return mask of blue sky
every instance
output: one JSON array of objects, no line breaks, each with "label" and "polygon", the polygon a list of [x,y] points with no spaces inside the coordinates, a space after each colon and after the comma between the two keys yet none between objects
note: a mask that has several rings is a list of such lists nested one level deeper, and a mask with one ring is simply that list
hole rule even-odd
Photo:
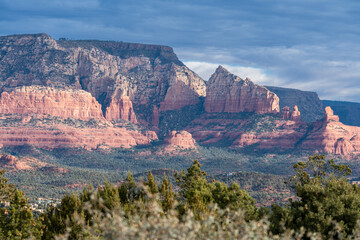
[{"label": "blue sky", "polygon": [[146,1],[132,0],[75,0],[0,0],[0,35],[46,32],[55,38],[64,37],[74,39],[97,39],[171,45],[181,60],[206,80],[220,63],[242,78],[249,77],[256,83],[316,91],[322,99],[328,99],[360,102],[360,1],[353,0],[252,0],[242,1],[188,0],[174,1],[150,0]]}]

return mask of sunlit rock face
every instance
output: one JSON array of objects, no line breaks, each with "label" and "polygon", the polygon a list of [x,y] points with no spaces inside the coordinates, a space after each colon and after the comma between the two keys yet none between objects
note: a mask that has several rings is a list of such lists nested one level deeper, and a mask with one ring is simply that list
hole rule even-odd
[{"label": "sunlit rock face", "polygon": [[16,88],[11,92],[2,92],[0,99],[0,113],[5,114],[10,114],[31,115],[35,114],[56,116],[63,118],[72,118],[84,120],[97,119],[104,119],[103,114],[101,110],[101,106],[91,94],[82,90],[74,90],[72,89],[62,90],[54,88],[38,86],[28,86],[24,87]]},{"label": "sunlit rock face", "polygon": [[255,84],[248,79],[244,80],[232,74],[221,66],[219,66],[209,80],[207,84],[207,91],[204,105],[205,111],[210,113],[215,112],[237,113],[242,112],[271,113],[277,113],[280,111],[279,104],[279,98],[272,92],[261,86]]},{"label": "sunlit rock face", "polygon": [[[109,106],[108,119],[123,119],[135,122],[141,118],[146,120],[151,117],[151,111],[145,112],[138,109],[148,109],[152,110],[154,106],[161,111],[179,109],[185,106],[199,103],[199,97],[204,97],[206,93],[206,86],[204,81],[181,62],[174,53],[172,48],[165,46],[118,42],[89,40],[72,41],[68,40],[55,40],[46,34],[25,34],[0,37],[0,89],[8,92],[17,87],[22,86],[36,85],[63,88],[81,89],[90,93],[102,106],[103,114]],[[116,94],[120,89],[121,95]],[[131,111],[130,104],[134,105]]]}]

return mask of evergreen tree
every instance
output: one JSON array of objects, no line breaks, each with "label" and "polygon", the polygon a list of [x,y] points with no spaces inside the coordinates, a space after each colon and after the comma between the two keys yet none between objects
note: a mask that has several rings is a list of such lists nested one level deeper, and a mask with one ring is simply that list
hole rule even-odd
[{"label": "evergreen tree", "polygon": [[165,173],[164,176],[162,183],[160,187],[160,199],[161,205],[164,211],[164,212],[168,212],[169,210],[173,208],[174,204],[175,193],[172,189],[172,187],[171,183],[167,180],[166,175]]},{"label": "evergreen tree", "polygon": [[146,186],[148,186],[150,193],[155,194],[159,192],[158,189],[157,185],[151,172],[148,172],[147,179],[146,183],[145,181],[144,184]]},{"label": "evergreen tree", "polygon": [[121,184],[118,190],[121,203],[122,204],[127,204],[135,202],[136,200],[143,199],[144,193],[142,189],[140,189],[135,181],[132,173],[128,171],[128,175],[124,182]]},{"label": "evergreen tree", "polygon": [[[302,226],[308,232],[320,232],[325,239],[332,238],[346,238],[355,229],[357,221],[360,220],[360,191],[358,186],[350,184],[345,177],[351,173],[349,166],[335,164],[333,160],[325,161],[325,155],[310,156],[307,162],[301,162],[294,165],[296,174],[291,178],[289,182],[296,192],[297,199],[290,202],[288,206],[282,207],[275,205],[272,208],[272,213],[270,219],[272,223],[271,229],[275,233],[283,232],[282,225],[290,229],[299,230]],[[342,236],[333,236],[332,232],[339,232],[335,229],[340,227]]]},{"label": "evergreen tree", "polygon": [[103,200],[104,204],[105,207],[109,210],[111,210],[120,206],[120,199],[118,189],[114,185],[110,183],[106,180],[103,188],[98,188],[98,198],[100,198]]},{"label": "evergreen tree", "polygon": [[180,174],[175,174],[176,180],[180,187],[180,199],[184,204],[185,209],[188,208],[192,210],[196,216],[200,216],[200,215],[208,210],[207,205],[213,201],[212,194],[213,184],[208,183],[205,176],[208,174],[201,170],[201,165],[198,160],[194,160],[191,166],[188,168],[186,174],[183,170]]},{"label": "evergreen tree", "polygon": [[40,224],[34,219],[32,211],[28,203],[28,199],[25,197],[23,192],[16,189],[14,186],[7,183],[7,179],[2,177],[4,171],[0,171],[0,190],[1,194],[0,211],[0,239],[27,239],[31,237],[40,237]]},{"label": "evergreen tree", "polygon": [[74,194],[71,195],[65,195],[62,200],[59,206],[55,207],[50,207],[45,214],[42,215],[44,227],[44,233],[41,239],[53,239],[57,235],[65,233],[67,227],[71,228],[69,239],[79,239],[79,237],[83,235],[81,225],[78,224],[75,218],[75,215],[83,215],[82,206],[83,204],[78,196]]},{"label": "evergreen tree", "polygon": [[237,183],[233,183],[230,187],[226,184],[222,182],[216,182],[213,191],[212,189],[212,194],[215,204],[216,202],[221,209],[229,208],[232,210],[236,210],[241,209],[245,211],[247,220],[254,219],[256,218],[257,209],[256,208],[255,201],[245,190],[241,189]]}]

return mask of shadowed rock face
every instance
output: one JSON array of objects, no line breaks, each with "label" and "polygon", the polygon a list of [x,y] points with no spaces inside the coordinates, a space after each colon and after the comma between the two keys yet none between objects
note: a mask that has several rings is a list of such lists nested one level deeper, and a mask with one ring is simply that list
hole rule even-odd
[{"label": "shadowed rock face", "polygon": [[248,79],[244,80],[232,74],[220,65],[214,74],[212,75],[207,84],[207,91],[204,105],[205,111],[210,113],[215,112],[222,113],[220,112],[231,113],[247,112],[266,113],[278,113],[280,109],[279,106],[279,99],[275,94],[264,87],[256,85]]},{"label": "shadowed rock face", "polygon": [[325,106],[329,106],[333,109],[335,114],[339,116],[341,122],[348,125],[356,126],[360,126],[360,103],[351,102],[333,101],[326,100],[322,100],[323,105]]},{"label": "shadowed rock face", "polygon": [[323,105],[316,92],[304,91],[299,90],[295,89],[285,88],[270,86],[266,86],[266,88],[275,93],[279,97],[280,101],[279,103],[281,108],[288,106],[290,109],[296,105],[297,105],[301,114],[301,120],[305,122],[314,122],[323,118],[324,112]]},{"label": "shadowed rock face", "polygon": [[[56,41],[46,34],[34,34],[30,35],[17,35],[0,37],[0,88],[4,91],[9,91],[18,86],[37,85],[64,88],[82,89],[91,93],[102,106],[103,113],[112,104],[118,105],[124,102],[123,97],[128,97],[133,105],[134,109],[149,108],[149,116],[141,116],[143,113],[133,113],[146,118],[151,116],[151,109],[155,106],[163,111],[178,109],[184,106],[198,103],[200,96],[205,96],[205,82],[197,75],[180,62],[170,47],[165,46],[99,41],[68,41],[64,40]],[[112,120],[116,116],[129,118],[125,114],[110,113]],[[113,94],[121,89],[122,95]]]}]

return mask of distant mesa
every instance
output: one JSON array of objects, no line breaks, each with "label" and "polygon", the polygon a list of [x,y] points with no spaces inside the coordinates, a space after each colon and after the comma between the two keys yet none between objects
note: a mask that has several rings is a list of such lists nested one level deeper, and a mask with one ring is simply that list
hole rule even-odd
[{"label": "distant mesa", "polygon": [[[163,143],[165,151],[197,149],[196,141],[199,145],[230,147],[252,147],[256,150],[291,149],[315,151],[343,155],[360,154],[360,128],[346,125],[340,122],[338,117],[330,107],[324,108],[316,93],[284,88],[259,86],[247,78],[243,79],[231,73],[220,65],[207,82],[202,79],[179,60],[171,47],[165,46],[107,41],[85,40],[76,41],[61,39],[57,41],[46,34],[25,34],[0,37],[0,147],[7,147],[25,145],[32,145],[43,148],[55,148],[82,147],[87,149],[130,148],[139,145],[151,145],[155,142]],[[21,165],[18,158],[3,158],[4,163],[20,167],[33,166],[29,161]],[[356,105],[352,104],[346,110],[353,109]],[[328,102],[333,105],[343,103]]]}]

